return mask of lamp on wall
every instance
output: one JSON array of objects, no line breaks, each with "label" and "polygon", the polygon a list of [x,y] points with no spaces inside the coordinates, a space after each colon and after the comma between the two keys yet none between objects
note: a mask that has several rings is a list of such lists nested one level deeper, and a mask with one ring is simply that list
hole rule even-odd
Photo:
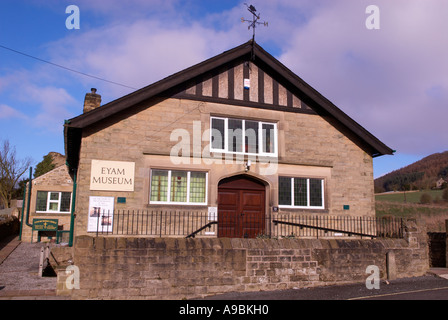
[{"label": "lamp on wall", "polygon": [[251,166],[251,160],[248,160],[248,161],[244,163],[245,168],[245,172],[249,171]]}]

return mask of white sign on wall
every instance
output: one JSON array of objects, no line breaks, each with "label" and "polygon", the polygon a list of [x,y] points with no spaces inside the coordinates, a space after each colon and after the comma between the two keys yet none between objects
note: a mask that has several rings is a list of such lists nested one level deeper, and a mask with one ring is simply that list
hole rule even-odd
[{"label": "white sign on wall", "polygon": [[134,191],[134,179],[135,163],[133,162],[110,161],[98,160],[92,160],[91,171],[90,190],[113,191]]},{"label": "white sign on wall", "polygon": [[217,211],[217,207],[208,207],[208,220],[211,221],[217,221],[218,219]]}]

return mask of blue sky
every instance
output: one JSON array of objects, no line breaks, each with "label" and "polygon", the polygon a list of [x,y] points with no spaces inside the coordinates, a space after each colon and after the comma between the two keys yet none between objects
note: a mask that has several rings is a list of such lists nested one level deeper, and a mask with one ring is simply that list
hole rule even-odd
[{"label": "blue sky", "polygon": [[[31,157],[36,165],[50,150],[64,154],[63,135],[63,121],[81,113],[85,93],[95,86],[106,103],[133,91],[127,87],[140,88],[249,40],[253,34],[240,21],[241,17],[250,18],[243,1],[117,0],[46,0],[1,0],[0,5],[0,45],[88,74],[128,86],[121,86],[80,75],[4,49],[0,47],[0,140],[7,139],[14,145],[20,158]],[[278,1],[258,0],[251,2],[261,14],[261,19],[269,21],[269,27],[258,27],[256,40],[264,48],[369,131],[397,152],[393,155],[374,159],[374,177],[400,168],[433,153],[446,151],[448,138],[447,122],[448,82],[446,74],[448,67],[448,0],[282,0]],[[66,29],[66,8],[74,4],[80,9],[80,29]],[[379,29],[366,29],[366,8],[372,4],[379,8]]]}]

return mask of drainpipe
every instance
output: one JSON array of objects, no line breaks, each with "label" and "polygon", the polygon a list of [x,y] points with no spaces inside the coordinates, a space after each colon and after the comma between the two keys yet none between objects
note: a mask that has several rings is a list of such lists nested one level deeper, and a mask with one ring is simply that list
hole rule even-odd
[{"label": "drainpipe", "polygon": [[26,191],[26,184],[23,191],[22,201],[22,205],[20,221],[20,226],[19,241],[21,241],[22,237],[23,224],[25,215],[24,211],[25,207]]},{"label": "drainpipe", "polygon": [[74,171],[73,188],[72,197],[71,216],[70,224],[69,243],[69,247],[72,247],[73,245],[74,228],[75,212],[76,193],[77,183],[77,170]]},{"label": "drainpipe", "polygon": [[27,210],[26,221],[25,221],[27,226],[32,227],[33,227],[33,225],[29,223],[30,204],[31,193],[32,175],[32,167],[30,167],[30,172],[28,189],[27,204]]}]

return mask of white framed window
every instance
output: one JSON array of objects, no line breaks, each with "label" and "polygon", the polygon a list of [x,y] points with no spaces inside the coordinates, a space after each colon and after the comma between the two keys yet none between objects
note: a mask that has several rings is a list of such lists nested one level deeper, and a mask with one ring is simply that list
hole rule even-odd
[{"label": "white framed window", "polygon": [[279,207],[290,208],[317,209],[325,209],[324,194],[324,179],[313,178],[285,177],[279,176],[278,189],[279,190],[278,195]]},{"label": "white framed window", "polygon": [[70,192],[45,191],[37,191],[36,208],[36,212],[41,213],[70,213],[72,193]]},{"label": "white framed window", "polygon": [[211,145],[210,152],[216,152],[242,154],[256,155],[276,157],[278,154],[277,131],[277,123],[231,118],[211,117],[210,124],[210,137]]},{"label": "white framed window", "polygon": [[150,204],[177,204],[200,205],[207,205],[208,176],[208,172],[194,171],[170,170],[154,169],[151,172]]}]

